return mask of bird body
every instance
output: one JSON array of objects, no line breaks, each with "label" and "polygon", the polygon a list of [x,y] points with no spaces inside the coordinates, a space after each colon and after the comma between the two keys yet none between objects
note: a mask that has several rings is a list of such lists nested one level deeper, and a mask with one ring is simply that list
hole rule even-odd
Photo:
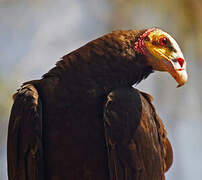
[{"label": "bird body", "polygon": [[[97,179],[95,180],[114,179],[118,180],[125,179],[141,179],[141,173],[147,174],[149,178],[153,174],[152,180],[162,179],[165,171],[169,168],[172,162],[172,148],[167,138],[165,129],[152,104],[150,96],[137,90],[132,88],[132,85],[138,83],[145,78],[157,68],[157,63],[151,63],[151,54],[149,50],[145,54],[140,51],[140,45],[143,47],[149,47],[147,38],[145,44],[141,38],[148,37],[152,39],[149,35],[156,30],[142,30],[116,31],[103,36],[93,41],[63,57],[54,68],[44,75],[42,79],[30,81],[23,84],[23,85],[14,96],[14,103],[10,118],[8,137],[8,164],[9,180],[48,179],[48,180],[71,179],[86,180]],[[146,149],[142,153],[142,158],[149,150],[152,160],[148,159],[150,163],[147,167],[147,157],[141,161],[137,162],[138,157],[141,157],[140,147],[143,137],[149,148],[152,142],[156,149]],[[174,75],[174,70],[172,69],[172,76],[179,82],[180,86],[186,82],[186,76],[184,79]],[[163,65],[160,70],[164,70],[168,66]],[[146,145],[143,142],[142,147]],[[136,172],[139,167],[140,171]],[[175,74],[179,74],[177,70]]]}]

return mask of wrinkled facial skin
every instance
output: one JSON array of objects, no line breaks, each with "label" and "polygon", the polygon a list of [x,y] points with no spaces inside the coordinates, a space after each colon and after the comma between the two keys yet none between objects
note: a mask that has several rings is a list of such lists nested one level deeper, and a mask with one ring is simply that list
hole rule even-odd
[{"label": "wrinkled facial skin", "polygon": [[186,63],[183,56],[182,52],[177,43],[169,34],[159,29],[155,29],[155,30],[149,33],[144,39],[144,43],[148,53],[147,52],[147,57],[148,63],[152,66],[154,70],[161,71],[165,71],[169,72],[178,83],[178,87],[179,87],[185,84],[188,78],[186,70]]}]

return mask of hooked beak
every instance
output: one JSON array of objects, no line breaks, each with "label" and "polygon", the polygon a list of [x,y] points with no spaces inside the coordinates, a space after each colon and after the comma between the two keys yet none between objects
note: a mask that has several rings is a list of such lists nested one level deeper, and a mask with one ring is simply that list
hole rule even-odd
[{"label": "hooked beak", "polygon": [[162,71],[166,71],[170,73],[175,80],[177,81],[178,85],[177,87],[180,87],[184,85],[187,81],[188,77],[186,69],[186,61],[185,61],[183,56],[181,52],[182,51],[179,51],[180,53],[172,55],[173,56],[167,56],[163,53],[160,51],[156,51],[155,49],[156,54],[159,54],[161,58],[160,59],[160,60],[154,62],[157,62],[157,64],[152,61],[153,62],[152,67],[153,65],[154,70]]},{"label": "hooked beak", "polygon": [[177,88],[178,87],[180,87],[184,85],[187,81],[188,77],[186,69],[186,61],[182,58],[178,57],[180,58],[170,59],[163,59],[163,61],[165,64],[165,66],[167,70],[177,82],[178,84]]}]

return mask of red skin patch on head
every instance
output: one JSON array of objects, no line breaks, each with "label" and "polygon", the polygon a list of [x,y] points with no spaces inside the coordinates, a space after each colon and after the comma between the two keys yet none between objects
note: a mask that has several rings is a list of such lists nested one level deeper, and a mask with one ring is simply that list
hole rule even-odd
[{"label": "red skin patch on head", "polygon": [[144,34],[139,37],[137,41],[138,42],[135,42],[134,48],[136,52],[142,54],[146,55],[147,52],[145,46],[144,42],[144,38],[150,34],[150,33],[156,29],[158,28],[151,28],[153,29],[148,29],[148,30],[144,32]]},{"label": "red skin patch on head", "polygon": [[185,60],[182,58],[178,58],[175,60],[177,60],[181,67],[183,67]]}]

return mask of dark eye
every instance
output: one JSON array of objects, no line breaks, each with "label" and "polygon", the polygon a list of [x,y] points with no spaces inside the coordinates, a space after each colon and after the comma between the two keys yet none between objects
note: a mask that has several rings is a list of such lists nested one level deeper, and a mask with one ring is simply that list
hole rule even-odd
[{"label": "dark eye", "polygon": [[169,41],[168,38],[164,37],[161,37],[159,40],[159,44],[162,46],[167,46]]}]

